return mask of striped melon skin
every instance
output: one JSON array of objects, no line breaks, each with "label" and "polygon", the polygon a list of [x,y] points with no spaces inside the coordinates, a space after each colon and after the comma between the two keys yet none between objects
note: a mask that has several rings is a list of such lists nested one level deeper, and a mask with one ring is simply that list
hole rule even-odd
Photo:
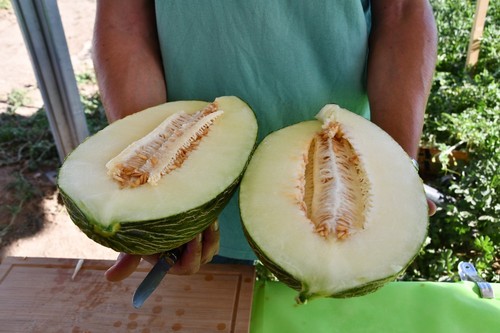
[{"label": "striped melon skin", "polygon": [[[310,205],[305,211],[300,201],[304,181],[308,182],[310,178],[303,176],[308,164],[311,144],[317,133],[321,132],[323,124],[319,121],[308,121],[291,126],[270,134],[258,146],[242,180],[240,191],[240,211],[245,233],[250,244],[263,264],[283,282],[298,291],[297,302],[303,303],[310,299],[321,297],[343,298],[363,295],[374,291],[393,280],[406,269],[418,253],[426,237],[428,224],[427,205],[423,184],[409,157],[389,135],[367,120],[348,111],[327,105],[326,110],[334,109],[333,116],[341,126],[341,131],[351,144],[358,157],[360,168],[359,176],[367,181],[367,202],[355,207],[363,209],[363,225],[347,237],[339,236],[325,237],[311,221],[309,214]],[[350,200],[345,197],[337,196],[340,208]],[[333,179],[342,179],[341,175],[334,174]]]},{"label": "striped melon skin", "polygon": [[190,115],[203,108],[209,103],[201,101],[185,101],[171,102],[142,111],[115,122],[85,141],[68,156],[59,171],[58,184],[61,195],[71,219],[88,237],[101,244],[121,252],[146,255],[170,250],[188,242],[212,223],[230,199],[239,183],[255,146],[257,134],[257,124],[254,114],[248,105],[236,97],[228,96],[215,99],[223,113],[214,123],[207,134],[180,167],[163,176],[155,185],[147,183],[134,188],[122,188],[107,174],[106,163],[117,155],[125,148],[148,133],[169,116],[182,110]]},{"label": "striped melon skin", "polygon": [[200,206],[183,213],[163,218],[146,221],[129,221],[119,224],[114,224],[107,228],[92,220],[62,191],[60,191],[62,199],[71,219],[89,238],[102,245],[120,252],[145,255],[158,253],[176,248],[186,243],[214,222],[236,189],[241,177],[239,177],[224,191],[215,198]]},{"label": "striped melon skin", "polygon": [[251,247],[254,251],[261,262],[270,272],[274,274],[279,281],[282,282],[291,288],[299,292],[295,300],[299,304],[304,304],[311,300],[322,297],[341,298],[359,297],[376,291],[387,283],[393,281],[402,273],[406,270],[416,256],[409,261],[408,265],[395,274],[387,277],[364,284],[345,290],[331,294],[324,294],[311,291],[308,285],[291,275],[271,259],[252,239],[244,227],[245,235],[247,238]]}]

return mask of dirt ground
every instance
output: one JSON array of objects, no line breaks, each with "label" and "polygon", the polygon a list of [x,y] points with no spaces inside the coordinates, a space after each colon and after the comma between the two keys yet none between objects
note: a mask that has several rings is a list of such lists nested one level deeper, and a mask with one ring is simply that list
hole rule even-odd
[{"label": "dirt ground", "polygon": [[[37,188],[36,200],[29,200],[23,204],[22,211],[14,217],[4,209],[0,214],[0,225],[15,225],[14,232],[9,232],[9,239],[2,239],[2,231],[0,228],[0,240],[4,245],[0,250],[2,256],[79,258],[98,259],[116,259],[116,252],[98,245],[86,237],[70,220],[63,205],[59,202],[54,180],[55,170],[41,170],[27,175],[27,180]],[[0,113],[7,110],[7,99],[10,93],[17,90],[25,92],[27,96],[25,105],[16,110],[17,113],[28,116],[42,107],[43,103],[31,65],[30,59],[21,34],[13,9],[0,9],[0,88]],[[95,8],[95,0],[57,0],[75,73],[85,73],[93,70],[90,58],[92,29],[94,20]],[[12,201],[12,194],[7,187],[12,181],[16,166],[0,167],[0,187],[1,191],[0,202],[4,207]]]}]

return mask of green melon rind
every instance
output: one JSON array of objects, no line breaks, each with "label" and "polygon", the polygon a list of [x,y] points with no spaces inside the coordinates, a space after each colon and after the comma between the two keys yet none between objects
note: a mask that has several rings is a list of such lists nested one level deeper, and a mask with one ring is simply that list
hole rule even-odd
[{"label": "green melon rind", "polygon": [[166,251],[176,248],[190,241],[215,221],[234,193],[244,172],[228,187],[213,199],[197,207],[185,212],[159,219],[146,221],[138,221],[116,222],[107,227],[101,225],[91,217],[84,214],[75,202],[59,188],[61,196],[71,219],[89,238],[100,244],[116,251],[133,254],[148,255]]},{"label": "green melon rind", "polygon": [[[245,236],[250,246],[258,258],[262,263],[271,273],[275,275],[277,279],[285,284],[289,287],[299,292],[296,298],[296,302],[299,304],[304,304],[308,301],[317,298],[327,297],[334,298],[346,298],[357,297],[369,294],[375,292],[389,282],[395,281],[400,275],[404,273],[418,256],[420,252],[419,250],[415,254],[400,271],[390,276],[372,281],[354,288],[347,289],[330,295],[311,293],[309,291],[309,287],[284,270],[269,257],[252,239],[246,229],[244,224],[242,222],[242,227]],[[429,225],[427,223],[427,231],[421,243],[421,248],[423,247],[428,233],[428,229]]]},{"label": "green melon rind", "polygon": [[[287,272],[274,262],[269,257],[251,238],[243,225],[243,230],[248,242],[256,255],[265,267],[274,274],[279,281],[285,284],[289,287],[299,292],[296,298],[296,302],[299,304],[304,304],[308,301],[317,298],[329,297],[330,298],[346,298],[357,297],[369,294],[375,292],[389,282],[395,281],[408,268],[418,255],[419,251],[413,258],[412,257],[403,269],[393,275],[366,283],[357,287],[348,289],[329,295],[324,294],[310,293],[307,284],[303,283]],[[423,247],[424,242],[422,242]]]},{"label": "green melon rind", "polygon": [[[97,221],[92,216],[88,216],[79,208],[78,204],[68,196],[57,182],[57,186],[64,204],[73,223],[79,227],[86,236],[98,243],[119,252],[123,252],[131,254],[148,255],[166,251],[176,248],[188,242],[214,222],[234,194],[241,180],[253,154],[257,146],[257,132],[256,130],[253,146],[248,154],[247,160],[240,173],[228,187],[214,198],[205,203],[187,211],[160,219],[150,220],[115,222],[108,226],[103,225]],[[246,102],[240,99],[249,109],[257,124],[255,114]],[[203,102],[201,101],[189,101],[193,102]]]},{"label": "green melon rind", "polygon": [[[309,287],[284,270],[269,257],[253,240],[247,231],[243,222],[243,217],[240,217],[244,234],[250,246],[258,258],[262,263],[271,273],[275,275],[277,279],[285,284],[289,287],[299,292],[296,298],[296,302],[299,304],[303,304],[310,300],[317,298],[329,297],[330,298],[348,298],[362,296],[375,292],[389,282],[395,281],[398,277],[402,275],[419,255],[420,251],[417,251],[415,254],[399,272],[381,279],[374,280],[362,285],[348,289],[329,295],[314,293],[309,292]],[[428,234],[429,223],[427,223],[426,232],[421,242],[421,248],[424,246],[425,240]],[[425,193],[422,180],[422,190],[425,196]],[[301,123],[306,123],[306,121]]]}]

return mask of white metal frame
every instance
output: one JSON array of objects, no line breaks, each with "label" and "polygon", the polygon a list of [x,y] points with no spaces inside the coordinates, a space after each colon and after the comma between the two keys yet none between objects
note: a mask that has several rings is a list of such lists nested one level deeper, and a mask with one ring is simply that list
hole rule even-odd
[{"label": "white metal frame", "polygon": [[56,0],[11,0],[30,56],[33,68],[43,100],[50,126],[57,148],[59,156],[61,161],[80,143],[89,135],[88,129],[69,53],[62,23]]}]

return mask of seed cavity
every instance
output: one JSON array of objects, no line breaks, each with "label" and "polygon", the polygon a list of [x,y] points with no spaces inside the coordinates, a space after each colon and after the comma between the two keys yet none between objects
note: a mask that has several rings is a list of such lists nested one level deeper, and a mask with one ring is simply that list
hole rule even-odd
[{"label": "seed cavity", "polygon": [[218,109],[218,104],[214,102],[193,114],[188,114],[183,111],[178,112],[168,117],[150,133],[131,144],[106,164],[109,176],[123,188],[134,188],[147,183],[156,186],[161,177],[180,167],[188,157],[190,153],[196,149],[200,143],[208,134],[211,127],[217,118],[224,112]]},{"label": "seed cavity", "polygon": [[365,215],[369,205],[370,186],[357,153],[342,131],[341,126],[338,122],[332,121],[325,124],[320,132],[315,135],[308,150],[304,156],[304,176],[299,178],[300,195],[299,206],[313,226],[314,232],[327,239],[333,237],[338,240],[345,240],[353,234],[364,228]]}]

